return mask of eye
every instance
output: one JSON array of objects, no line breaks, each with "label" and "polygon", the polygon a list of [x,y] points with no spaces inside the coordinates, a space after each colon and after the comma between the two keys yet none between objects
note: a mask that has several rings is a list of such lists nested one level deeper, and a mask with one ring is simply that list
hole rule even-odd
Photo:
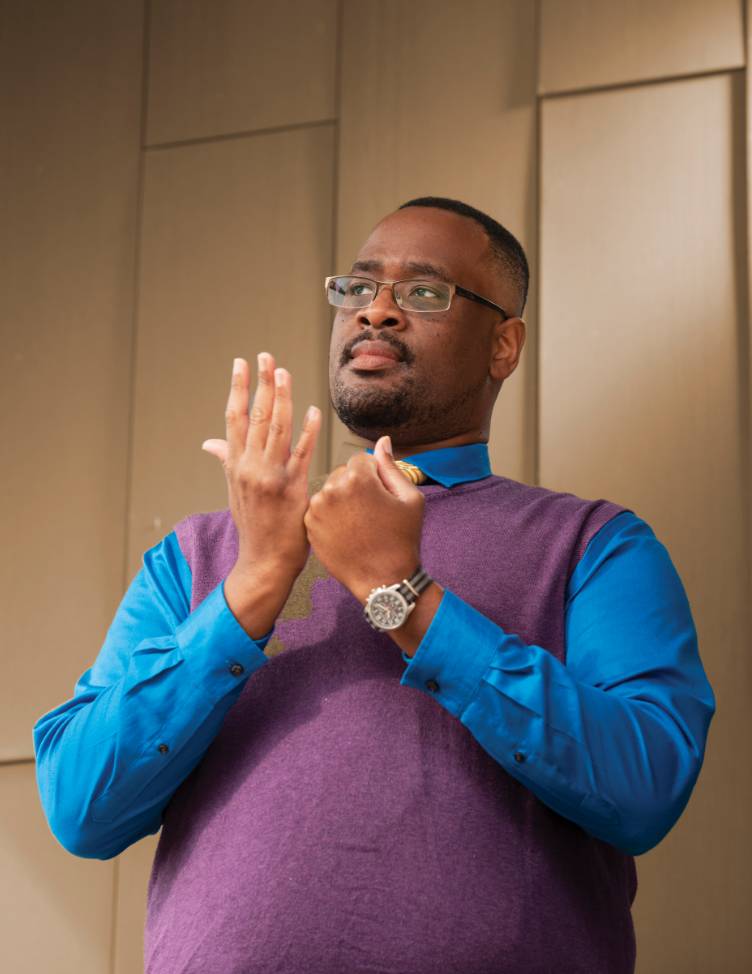
[{"label": "eye", "polygon": [[364,294],[373,292],[373,287],[368,283],[361,281],[355,281],[350,284],[348,291],[350,294],[358,296]]},{"label": "eye", "polygon": [[419,285],[411,289],[410,295],[420,298],[435,298],[439,297],[438,292],[432,288],[425,285]]}]

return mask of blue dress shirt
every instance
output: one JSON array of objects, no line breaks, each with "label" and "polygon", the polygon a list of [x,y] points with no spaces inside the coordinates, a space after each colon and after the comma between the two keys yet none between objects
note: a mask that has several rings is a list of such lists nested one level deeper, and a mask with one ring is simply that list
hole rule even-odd
[{"label": "blue dress shirt", "polygon": [[[684,588],[666,550],[646,522],[627,510],[608,521],[591,539],[568,583],[565,613],[567,660],[564,665],[543,647],[524,644],[447,589],[413,658],[402,653],[406,665],[400,683],[425,692],[456,717],[495,760],[546,804],[593,835],[634,856],[654,847],[676,822],[685,807],[700,770],[715,698],[699,657],[696,632]],[[263,650],[272,632],[256,642],[248,636],[228,607],[222,582],[190,613],[191,573],[173,530],[143,555],[143,564],[123,597],[95,662],[77,681],[72,698],[40,718],[33,727],[38,789],[51,829],[64,848],[82,857],[111,858],[140,838],[160,829],[162,812],[174,791],[201,759],[248,678],[269,660]],[[446,488],[491,475],[486,443],[424,452],[408,458]]]}]

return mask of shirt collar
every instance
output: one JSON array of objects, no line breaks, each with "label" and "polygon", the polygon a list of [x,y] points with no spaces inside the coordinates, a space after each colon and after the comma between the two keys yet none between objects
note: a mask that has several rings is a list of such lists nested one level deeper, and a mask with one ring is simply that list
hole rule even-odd
[{"label": "shirt collar", "polygon": [[[445,487],[451,487],[457,484],[478,480],[491,475],[487,443],[474,443],[458,446],[431,450],[404,457],[403,459],[420,467],[426,475]],[[368,448],[365,452],[373,454],[373,448]]]}]

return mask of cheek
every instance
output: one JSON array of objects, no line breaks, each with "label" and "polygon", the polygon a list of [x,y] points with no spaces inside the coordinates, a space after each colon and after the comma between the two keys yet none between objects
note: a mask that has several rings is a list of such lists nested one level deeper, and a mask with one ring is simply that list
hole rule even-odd
[{"label": "cheek", "polygon": [[438,325],[426,323],[426,329],[422,336],[420,349],[416,351],[417,364],[421,367],[421,371],[444,376],[477,371],[480,354],[477,339],[473,339],[466,327],[459,326],[456,330],[449,330]]},{"label": "cheek", "polygon": [[339,364],[346,338],[345,330],[338,314],[334,318],[330,327],[329,360],[330,371],[334,370]]}]

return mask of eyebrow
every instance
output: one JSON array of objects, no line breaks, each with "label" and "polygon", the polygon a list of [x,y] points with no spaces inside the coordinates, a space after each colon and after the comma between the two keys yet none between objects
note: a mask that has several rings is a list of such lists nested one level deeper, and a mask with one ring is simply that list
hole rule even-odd
[{"label": "eyebrow", "polygon": [[[448,283],[452,283],[453,279],[447,270],[439,266],[426,262],[408,261],[403,264],[407,271],[421,275],[433,277]],[[381,273],[383,270],[383,265],[381,261],[375,260],[363,260],[352,263],[352,271],[374,272]]]}]

